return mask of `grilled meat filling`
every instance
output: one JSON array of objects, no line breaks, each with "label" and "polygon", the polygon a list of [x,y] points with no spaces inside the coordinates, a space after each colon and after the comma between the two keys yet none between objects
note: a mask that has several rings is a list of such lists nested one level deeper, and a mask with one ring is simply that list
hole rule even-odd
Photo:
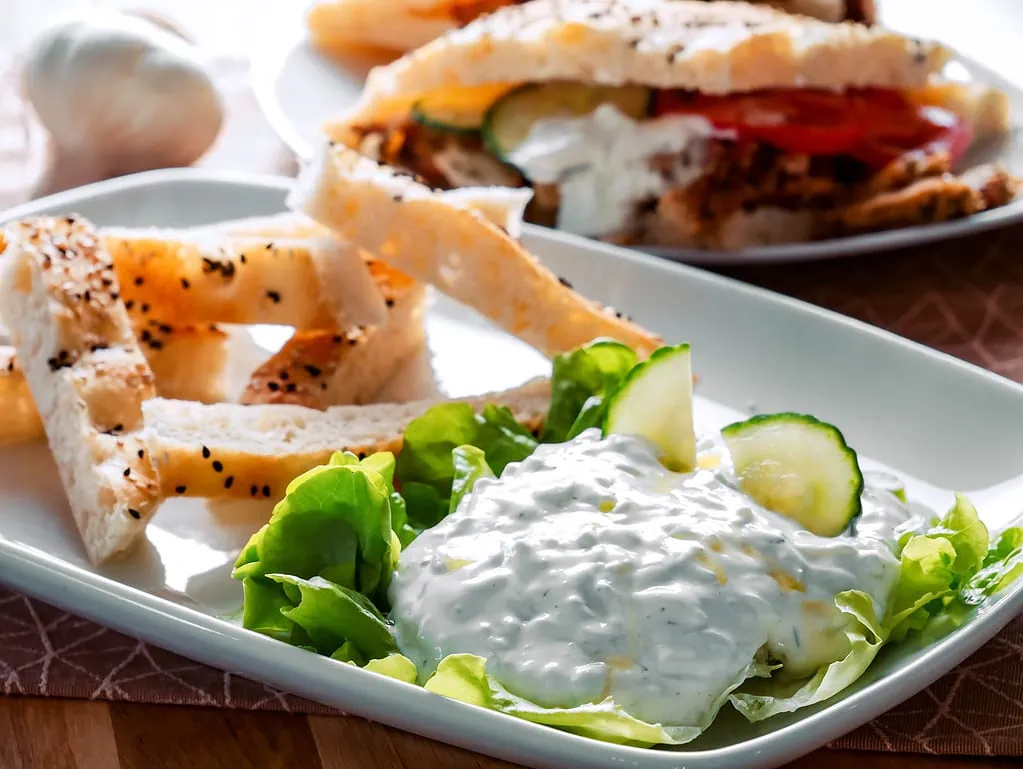
[{"label": "grilled meat filling", "polygon": [[[1018,181],[999,167],[982,167],[957,177],[951,171],[949,159],[944,153],[911,153],[877,172],[854,158],[843,156],[815,156],[785,152],[763,143],[714,140],[705,174],[687,186],[673,186],[657,200],[638,200],[630,229],[606,238],[622,244],[674,245],[683,244],[712,248],[728,247],[719,237],[722,224],[736,213],[751,214],[762,208],[780,209],[805,218],[809,237],[816,238],[889,229],[958,218],[1007,204],[1018,193]],[[410,124],[397,129],[366,131],[359,148],[365,154],[419,176],[437,189],[490,185],[520,187],[530,184],[517,170],[494,157],[476,134],[463,135]],[[526,212],[527,221],[548,226],[556,225],[560,197],[557,185],[535,185],[534,197]],[[648,162],[670,183],[677,156],[653,156]]]}]

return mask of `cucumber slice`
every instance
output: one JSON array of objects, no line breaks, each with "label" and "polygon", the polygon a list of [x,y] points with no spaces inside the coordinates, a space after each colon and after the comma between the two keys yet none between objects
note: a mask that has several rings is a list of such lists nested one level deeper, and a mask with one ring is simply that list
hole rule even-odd
[{"label": "cucumber slice", "polygon": [[609,402],[604,427],[605,434],[632,434],[644,437],[653,442],[660,451],[659,460],[670,470],[681,472],[692,470],[696,465],[696,441],[693,417],[693,390],[690,348],[687,343],[673,347],[662,347],[632,369]]},{"label": "cucumber slice", "polygon": [[760,415],[724,428],[721,433],[730,454],[742,489],[760,504],[797,522],[812,533],[822,536],[836,536],[844,531],[860,513],[864,480],[855,451],[849,447],[838,429],[811,416],[791,413]]},{"label": "cucumber slice", "polygon": [[603,104],[612,104],[626,115],[638,120],[648,116],[652,90],[644,86],[600,86],[566,82],[525,85],[510,92],[496,102],[487,113],[482,128],[484,141],[493,154],[504,160],[525,140],[536,121],[559,116],[576,117],[588,114]]}]

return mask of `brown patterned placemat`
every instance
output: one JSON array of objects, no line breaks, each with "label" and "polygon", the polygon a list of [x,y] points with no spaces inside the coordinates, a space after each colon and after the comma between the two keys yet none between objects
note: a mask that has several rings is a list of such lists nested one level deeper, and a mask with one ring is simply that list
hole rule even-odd
[{"label": "brown patterned placemat", "polygon": [[[1023,227],[912,251],[809,264],[733,269],[724,272],[857,317],[1023,382],[1023,260]],[[315,713],[335,713],[328,708],[274,690],[269,687],[188,660],[28,598],[0,589],[0,693]],[[1023,756],[1023,621],[1021,617],[976,655],[940,681],[867,726],[835,742],[835,747],[898,752]],[[245,65],[226,60],[218,65],[218,77],[228,99],[229,117],[224,136],[202,165],[263,172],[291,173],[294,164],[261,116],[248,90]],[[31,186],[19,104],[0,95],[0,207],[22,201]]]}]

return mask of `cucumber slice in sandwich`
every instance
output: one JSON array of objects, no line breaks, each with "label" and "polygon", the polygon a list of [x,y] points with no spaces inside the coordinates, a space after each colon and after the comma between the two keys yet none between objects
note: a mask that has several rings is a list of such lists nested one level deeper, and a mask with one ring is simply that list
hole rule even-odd
[{"label": "cucumber slice in sandwich", "polygon": [[626,434],[639,435],[653,442],[659,450],[659,459],[668,469],[679,472],[690,471],[696,466],[696,441],[693,417],[693,382],[690,349],[688,343],[672,347],[662,347],[630,371],[617,391],[609,400],[604,429],[605,434]]},{"label": "cucumber slice in sandwich", "polygon": [[822,536],[836,536],[844,531],[860,513],[864,480],[855,451],[849,447],[838,429],[811,416],[791,413],[778,413],[758,416],[726,427],[721,431],[742,489],[761,505],[795,521],[812,533]]},{"label": "cucumber slice in sandwich", "polygon": [[526,85],[510,92],[497,101],[486,114],[482,127],[484,142],[491,151],[501,159],[507,161],[509,155],[527,138],[533,125],[539,120],[558,117],[580,117],[590,113],[603,104],[611,104],[624,114],[636,120],[644,119],[649,113],[652,90],[644,86],[604,86],[562,82]]}]

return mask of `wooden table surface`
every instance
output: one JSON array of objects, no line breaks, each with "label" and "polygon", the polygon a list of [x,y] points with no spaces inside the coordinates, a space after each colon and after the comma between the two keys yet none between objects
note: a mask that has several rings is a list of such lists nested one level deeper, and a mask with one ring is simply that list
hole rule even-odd
[{"label": "wooden table surface", "polygon": [[[249,712],[217,709],[12,697],[0,697],[0,769],[244,769],[250,767],[262,769],[495,769],[513,766],[360,719]],[[943,38],[1023,86],[1023,60],[1018,53],[1018,33],[1023,30],[1023,0],[972,0],[967,24],[963,19],[966,3],[958,0],[883,0],[889,24]],[[164,8],[184,23],[200,42],[234,53],[244,51],[252,24],[272,9],[272,0],[162,0],[127,4],[133,7]],[[1021,765],[1019,760],[983,758],[972,759],[822,750],[790,765],[804,769],[826,765],[831,769],[857,769],[865,764],[880,769],[988,769]],[[26,41],[45,17],[72,7],[125,4],[101,0],[2,0],[0,11],[0,67]],[[281,158],[239,158],[238,152],[228,152],[217,165],[243,166],[245,170],[279,170]]]}]

